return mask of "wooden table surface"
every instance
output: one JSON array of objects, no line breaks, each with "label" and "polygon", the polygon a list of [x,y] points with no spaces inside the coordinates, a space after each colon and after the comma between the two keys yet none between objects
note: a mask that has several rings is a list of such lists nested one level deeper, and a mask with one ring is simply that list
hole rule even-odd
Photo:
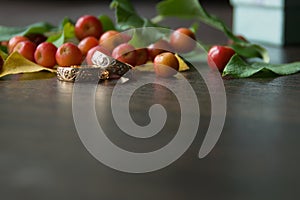
[{"label": "wooden table surface", "polygon": [[[197,75],[196,70],[183,73],[194,85],[195,92],[199,98],[199,104],[201,111],[201,120],[197,136],[189,149],[175,162],[163,169],[149,173],[133,174],[120,172],[107,167],[92,156],[81,142],[76,130],[72,113],[72,98],[73,84],[58,81],[55,76],[37,76],[16,75],[0,79],[0,123],[1,127],[0,138],[0,197],[5,200],[30,199],[48,200],[53,199],[72,200],[83,199],[92,200],[141,199],[145,200],[156,199],[189,200],[193,199],[216,200],[222,199],[234,200],[299,199],[300,161],[300,123],[300,74],[286,76],[267,78],[224,79],[227,102],[227,112],[224,127],[218,142],[209,155],[202,159],[198,159],[198,153],[208,126],[210,117],[210,101],[205,83]],[[130,105],[133,119],[141,123],[149,122],[148,111],[150,105],[157,102],[169,109],[168,126],[162,136],[155,137],[149,143],[122,136],[112,117],[109,105],[114,83],[107,83],[98,87],[96,109],[99,120],[109,133],[111,139],[119,145],[143,151],[159,147],[173,138],[171,133],[179,122],[178,105],[169,91],[158,87],[145,87],[137,92],[133,97]],[[85,4],[56,1],[52,3],[46,3],[12,1],[1,5],[0,24],[7,25],[24,25],[43,20],[56,23],[65,15],[75,18],[86,13],[95,14],[104,13],[113,14],[108,9],[108,3],[90,2]],[[300,58],[300,46],[278,47],[267,46],[270,52],[272,62],[276,63],[295,61]],[[230,24],[232,15],[229,4],[207,4],[208,10],[217,14]],[[205,26],[199,37],[206,41],[223,42],[224,38]],[[137,3],[138,10],[150,17],[154,11],[154,3]],[[169,21],[174,27],[180,22]]]}]

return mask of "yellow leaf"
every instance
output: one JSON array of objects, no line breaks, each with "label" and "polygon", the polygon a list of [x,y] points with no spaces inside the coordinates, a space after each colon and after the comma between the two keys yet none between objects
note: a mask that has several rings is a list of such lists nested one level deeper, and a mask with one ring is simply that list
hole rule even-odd
[{"label": "yellow leaf", "polygon": [[13,53],[9,55],[5,61],[2,69],[0,73],[0,77],[6,76],[7,75],[23,73],[29,73],[36,72],[44,70],[55,73],[57,71],[54,69],[46,68],[41,66],[37,64],[32,62],[25,58],[17,52],[13,52]]},{"label": "yellow leaf", "polygon": [[189,67],[181,57],[177,54],[175,54],[176,57],[179,63],[179,71],[178,69],[179,72],[186,71],[190,69]]}]

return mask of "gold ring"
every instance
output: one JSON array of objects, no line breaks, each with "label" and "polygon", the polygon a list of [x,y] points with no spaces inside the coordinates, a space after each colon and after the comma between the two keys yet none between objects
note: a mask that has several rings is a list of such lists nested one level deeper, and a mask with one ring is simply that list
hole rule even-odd
[{"label": "gold ring", "polygon": [[57,76],[58,80],[70,82],[79,81],[90,82],[94,81],[105,80],[109,78],[109,73],[108,71],[98,67],[92,66],[71,66],[69,67],[58,67],[57,70]]}]

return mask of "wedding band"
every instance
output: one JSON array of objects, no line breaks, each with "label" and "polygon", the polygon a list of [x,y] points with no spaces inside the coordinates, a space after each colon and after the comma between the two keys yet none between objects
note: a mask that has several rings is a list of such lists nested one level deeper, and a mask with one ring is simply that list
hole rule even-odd
[{"label": "wedding band", "polygon": [[95,65],[78,66],[62,67],[58,67],[57,70],[57,76],[58,80],[70,82],[79,81],[89,82],[93,81],[97,81],[105,80],[113,78],[119,78],[129,71],[132,67],[131,65],[121,62],[109,56],[98,51],[96,51],[93,56],[92,59],[92,63]]},{"label": "wedding band", "polygon": [[120,77],[124,75],[125,73],[131,69],[132,69],[132,66],[126,63],[124,63],[109,56],[99,51],[95,51],[91,59],[92,63],[97,66],[108,71],[111,77],[115,76]]},{"label": "wedding band", "polygon": [[85,82],[90,81],[105,80],[109,78],[109,72],[105,70],[98,67],[90,66],[73,66],[69,67],[58,67],[57,70],[57,76],[58,80],[70,82],[79,81],[83,81]]}]

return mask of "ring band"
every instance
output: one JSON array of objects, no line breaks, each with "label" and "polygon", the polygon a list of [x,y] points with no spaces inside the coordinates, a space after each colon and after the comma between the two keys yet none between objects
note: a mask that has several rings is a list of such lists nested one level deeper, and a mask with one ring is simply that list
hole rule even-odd
[{"label": "ring band", "polygon": [[98,67],[90,66],[83,66],[85,67],[79,66],[73,66],[69,67],[58,67],[57,70],[57,76],[58,80],[70,82],[79,81],[83,81],[85,82],[90,81],[105,80],[109,78],[109,72]]},{"label": "ring band", "polygon": [[94,65],[78,66],[62,67],[58,67],[57,70],[57,76],[58,80],[70,82],[79,81],[89,82],[94,81],[98,81],[110,79],[119,78],[129,71],[132,67],[131,65],[121,62],[109,56],[98,51],[96,51],[93,56],[91,60]]}]

